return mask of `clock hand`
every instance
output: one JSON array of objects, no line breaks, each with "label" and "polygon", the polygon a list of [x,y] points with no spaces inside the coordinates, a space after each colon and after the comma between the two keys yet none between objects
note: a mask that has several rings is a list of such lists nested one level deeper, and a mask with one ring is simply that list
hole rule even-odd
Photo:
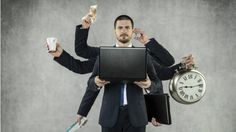
[{"label": "clock hand", "polygon": [[191,86],[181,86],[184,88],[191,88]]},{"label": "clock hand", "polygon": [[200,85],[188,86],[184,86],[178,88],[192,88],[203,85],[204,84],[198,84]]},{"label": "clock hand", "polygon": [[202,86],[204,84],[200,84],[196,85],[191,87],[194,87]]}]

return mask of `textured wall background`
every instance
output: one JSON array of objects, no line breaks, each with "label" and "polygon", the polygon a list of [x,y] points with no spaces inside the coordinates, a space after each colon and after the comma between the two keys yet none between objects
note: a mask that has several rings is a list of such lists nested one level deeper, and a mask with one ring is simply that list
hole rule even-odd
[{"label": "textured wall background", "polygon": [[[43,46],[46,37],[50,36],[54,36],[58,38],[63,48],[77,58],[74,52],[74,36],[75,26],[81,22],[81,18],[87,13],[90,5],[94,4],[98,4],[98,12],[97,21],[92,25],[89,36],[89,43],[94,46],[114,44],[113,26],[113,22],[116,17],[121,14],[128,14],[134,19],[136,27],[142,28],[150,37],[154,37],[173,54],[178,63],[181,57],[189,53],[193,54],[200,71],[204,74],[207,80],[207,91],[205,97],[199,102],[193,105],[183,105],[178,103],[171,99],[171,108],[173,123],[171,126],[154,127],[150,124],[147,128],[147,132],[152,132],[156,131],[163,132],[232,132],[236,132],[236,110],[235,95],[236,91],[235,87],[236,73],[236,37],[236,0],[126,0],[14,0],[2,0],[2,37],[2,45],[1,49],[2,63],[2,74],[1,78],[2,86],[1,92],[2,118],[2,132],[56,132],[62,132],[75,121],[75,116],[83,94],[84,94],[87,80],[90,75],[78,75],[64,68],[55,62]],[[102,91],[88,116],[89,121],[81,132],[100,131],[100,127],[97,123],[101,101]],[[165,84],[165,91],[168,92],[168,80]]]}]

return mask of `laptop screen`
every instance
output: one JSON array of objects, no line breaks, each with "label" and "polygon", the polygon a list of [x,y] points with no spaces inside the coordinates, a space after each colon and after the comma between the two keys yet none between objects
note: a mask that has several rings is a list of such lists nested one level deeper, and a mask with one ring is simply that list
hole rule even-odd
[{"label": "laptop screen", "polygon": [[100,47],[99,64],[99,77],[102,79],[110,81],[138,81],[146,79],[146,74],[147,70],[146,69],[147,61],[146,48],[144,47],[128,48],[108,47]]}]

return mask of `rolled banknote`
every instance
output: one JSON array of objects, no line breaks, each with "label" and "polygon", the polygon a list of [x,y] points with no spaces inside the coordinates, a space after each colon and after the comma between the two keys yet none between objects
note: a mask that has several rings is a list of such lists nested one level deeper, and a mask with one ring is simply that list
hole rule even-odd
[{"label": "rolled banknote", "polygon": [[91,7],[90,5],[89,15],[91,19],[92,24],[96,19],[97,5],[92,5]]},{"label": "rolled banknote", "polygon": [[80,124],[77,122],[73,123],[69,128],[67,128],[66,132],[77,132],[78,130],[79,129],[87,123],[87,119],[88,118],[84,117],[81,119],[81,123]]}]

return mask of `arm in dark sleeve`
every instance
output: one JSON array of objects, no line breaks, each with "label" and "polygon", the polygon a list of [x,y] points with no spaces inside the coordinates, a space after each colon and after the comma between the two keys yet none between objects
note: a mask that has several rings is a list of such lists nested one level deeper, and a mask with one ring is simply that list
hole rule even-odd
[{"label": "arm in dark sleeve", "polygon": [[88,37],[89,29],[81,29],[82,25],[78,25],[77,27],[76,25],[75,38],[75,52],[77,55],[88,59],[95,58],[97,57],[99,53],[99,49],[98,47],[94,47],[88,46],[87,41]]},{"label": "arm in dark sleeve", "polygon": [[54,60],[63,66],[72,71],[76,73],[83,74],[89,73],[92,72],[95,61],[95,59],[93,59],[85,61],[81,61],[74,58],[64,50],[63,50],[62,54],[58,57],[54,57]]},{"label": "arm in dark sleeve", "polygon": [[155,61],[156,61],[160,64],[164,66],[170,66],[174,64],[175,62],[175,61],[172,55],[161,45],[153,38],[151,39],[150,40],[146,45],[145,45],[148,51]]},{"label": "arm in dark sleeve", "polygon": [[155,70],[151,59],[152,59],[152,57],[148,55],[147,58],[147,72],[149,77],[151,81],[151,85],[149,89],[147,89],[151,92],[149,93],[163,93],[163,88],[161,80],[159,79]]},{"label": "arm in dark sleeve", "polygon": [[157,76],[162,80],[168,80],[172,78],[176,72],[176,70],[179,70],[181,66],[181,65],[180,63],[170,67],[162,66],[156,62],[154,61],[153,60],[153,64],[157,73]]},{"label": "arm in dark sleeve", "polygon": [[92,74],[88,81],[87,86],[88,84],[89,88],[88,86],[89,90],[95,91],[99,91],[98,87],[95,82],[95,77],[99,75],[99,57],[97,57],[93,70]]},{"label": "arm in dark sleeve", "polygon": [[98,96],[99,92],[100,91],[92,91],[87,88],[85,93],[80,104],[79,109],[77,113],[77,114],[81,115],[85,117],[87,117],[88,114],[91,108],[95,101],[97,96]]},{"label": "arm in dark sleeve", "polygon": [[78,114],[83,116],[87,116],[87,115],[89,112],[91,108],[94,103],[96,98],[98,95],[100,90],[99,90],[97,85],[96,85],[94,80],[95,78],[98,74],[98,60],[97,60],[94,67],[93,72],[90,78],[89,79],[87,84],[88,86],[84,95],[80,104],[79,109],[77,113]]}]

